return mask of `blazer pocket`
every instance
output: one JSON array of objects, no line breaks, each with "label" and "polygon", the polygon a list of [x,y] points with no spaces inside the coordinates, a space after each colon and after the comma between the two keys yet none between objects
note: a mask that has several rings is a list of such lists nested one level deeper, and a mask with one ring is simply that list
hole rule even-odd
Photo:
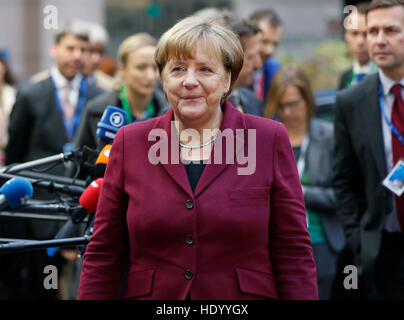
[{"label": "blazer pocket", "polygon": [[259,271],[255,271],[242,268],[236,268],[236,271],[239,284],[240,291],[244,293],[257,295],[266,297],[274,299],[278,299],[276,283],[275,279],[273,274]]},{"label": "blazer pocket", "polygon": [[122,295],[122,299],[130,299],[146,295],[151,292],[154,275],[154,270],[150,269],[149,270],[135,271],[131,271],[128,275],[125,288]]},{"label": "blazer pocket", "polygon": [[269,197],[270,187],[251,187],[253,188],[236,189],[230,190],[230,199],[233,200],[241,200],[262,199],[269,199]]}]

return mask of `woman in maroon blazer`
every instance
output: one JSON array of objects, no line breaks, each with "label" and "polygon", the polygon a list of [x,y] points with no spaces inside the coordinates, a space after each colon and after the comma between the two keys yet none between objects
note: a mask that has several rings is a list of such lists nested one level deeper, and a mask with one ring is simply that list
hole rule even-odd
[{"label": "woman in maroon blazer", "polygon": [[161,37],[155,55],[166,97],[172,108],[163,116],[135,124],[124,126],[117,134],[112,148],[96,214],[94,232],[85,254],[79,290],[80,299],[317,299],[316,271],[306,223],[305,208],[299,179],[287,132],[283,125],[271,120],[241,113],[226,101],[243,63],[243,50],[237,36],[221,24],[196,17],[189,17],[179,22]]}]

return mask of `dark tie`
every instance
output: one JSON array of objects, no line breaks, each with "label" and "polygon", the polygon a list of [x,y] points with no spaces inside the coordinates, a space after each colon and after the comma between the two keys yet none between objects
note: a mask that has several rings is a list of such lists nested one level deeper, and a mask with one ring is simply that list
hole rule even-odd
[{"label": "dark tie", "polygon": [[362,80],[366,75],[367,74],[359,73],[361,74],[357,74],[355,75],[356,79],[357,84],[358,83],[362,81]]},{"label": "dark tie", "polygon": [[[400,134],[404,134],[404,102],[402,98],[401,91],[401,84],[395,84],[390,91],[394,94],[395,98],[393,105],[391,118],[392,124],[396,127]],[[404,161],[404,146],[396,136],[392,132],[392,140],[393,162],[394,166],[400,159]],[[400,197],[395,196],[396,207],[397,211],[397,215],[401,226],[401,229],[404,233],[404,194]]]}]

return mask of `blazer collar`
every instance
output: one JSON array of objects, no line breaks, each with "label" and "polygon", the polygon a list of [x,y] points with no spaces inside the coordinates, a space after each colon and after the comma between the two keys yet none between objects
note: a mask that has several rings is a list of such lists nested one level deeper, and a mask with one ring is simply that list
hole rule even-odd
[{"label": "blazer collar", "polygon": [[[194,195],[196,197],[219,175],[223,172],[226,167],[231,163],[236,163],[237,154],[246,149],[247,132],[243,114],[226,101],[224,105],[223,119],[220,129],[220,133],[226,133],[230,135],[234,138],[234,154],[229,156],[232,161],[226,161],[227,157],[226,138],[219,138],[215,140],[210,158],[198,182]],[[159,163],[177,184],[193,198],[193,195],[185,168],[179,156],[180,152],[178,134],[174,124],[174,113],[172,108],[157,120],[153,129],[162,129],[167,134],[163,137],[160,136],[160,141],[167,139],[169,159],[168,157],[168,163]],[[220,148],[222,159],[219,164],[214,162],[219,162],[219,158],[214,156],[218,154]],[[152,140],[151,145],[155,144]],[[157,137],[152,134],[151,136]]]}]

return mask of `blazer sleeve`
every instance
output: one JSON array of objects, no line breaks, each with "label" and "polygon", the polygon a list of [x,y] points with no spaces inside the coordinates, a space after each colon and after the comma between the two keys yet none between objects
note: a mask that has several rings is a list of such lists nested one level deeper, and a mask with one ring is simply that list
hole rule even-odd
[{"label": "blazer sleeve", "polygon": [[336,205],[335,195],[333,190],[331,187],[311,186],[304,186],[304,197],[307,210],[311,210],[315,212],[323,213],[328,214],[335,214],[335,209]]},{"label": "blazer sleeve", "polygon": [[[359,249],[360,238],[359,235],[362,206],[361,202],[363,198],[362,193],[364,184],[360,174],[361,171],[358,160],[355,154],[348,124],[343,108],[347,101],[341,100],[341,96],[337,95],[336,107],[334,123],[335,142],[334,153],[333,176],[332,185],[335,192],[337,213],[341,218],[344,225],[344,229],[347,239],[347,244],[357,253]],[[353,105],[347,105],[351,107],[353,111]]]},{"label": "blazer sleeve", "polygon": [[19,90],[9,120],[9,138],[6,150],[6,165],[24,162],[27,155],[29,142],[31,135],[32,121],[35,121],[32,112],[31,114],[29,99],[27,95],[23,90]]},{"label": "blazer sleeve", "polygon": [[277,123],[278,126],[274,144],[274,180],[271,188],[270,201],[269,247],[276,279],[279,299],[318,299],[318,290],[317,285],[316,270],[311,243],[307,229],[306,214],[302,191],[294,157],[287,132],[283,124]]},{"label": "blazer sleeve", "polygon": [[[336,202],[334,190],[332,188],[332,165],[334,142],[334,134],[331,126],[329,130],[324,126],[322,134],[317,133],[316,141],[310,140],[310,145],[308,151],[308,159],[309,161],[315,157],[321,162],[321,168],[318,167],[319,163],[315,162],[308,168],[310,180],[309,185],[304,186],[304,198],[307,211],[308,210],[323,214],[336,214]],[[311,165],[308,162],[307,165]]]},{"label": "blazer sleeve", "polygon": [[127,202],[127,197],[124,191],[123,161],[124,155],[124,133],[123,128],[117,133],[112,147],[108,164],[106,170],[97,208],[93,234],[85,252],[78,294],[78,299],[117,299],[123,274],[126,266],[128,254],[128,242],[126,218]]}]

